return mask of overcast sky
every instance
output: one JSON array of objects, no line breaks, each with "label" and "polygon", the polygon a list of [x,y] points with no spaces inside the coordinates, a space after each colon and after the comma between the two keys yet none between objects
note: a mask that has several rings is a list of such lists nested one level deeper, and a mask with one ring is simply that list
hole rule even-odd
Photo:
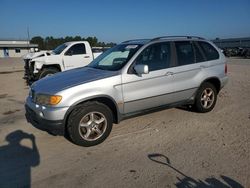
[{"label": "overcast sky", "polygon": [[64,0],[40,0],[0,0],[0,38],[27,38],[27,27],[29,27],[31,37],[36,36],[47,37],[45,36],[62,37],[79,35],[83,37],[92,36],[96,36],[100,41],[109,42],[119,42],[134,38],[150,38],[165,35],[196,35],[212,39],[217,37],[221,38],[236,37],[250,37],[250,0],[168,0],[86,0]]}]

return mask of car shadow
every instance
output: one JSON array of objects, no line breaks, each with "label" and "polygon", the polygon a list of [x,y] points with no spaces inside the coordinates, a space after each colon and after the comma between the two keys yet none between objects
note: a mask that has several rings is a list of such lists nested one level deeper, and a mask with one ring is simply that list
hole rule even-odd
[{"label": "car shadow", "polygon": [[195,109],[190,105],[184,105],[182,106],[176,107],[176,109],[183,110],[183,111],[192,112],[192,113],[195,112],[197,113],[197,111],[195,111]]},{"label": "car shadow", "polygon": [[[29,134],[24,132],[20,130],[18,130],[8,134],[5,139],[9,144],[0,147],[0,187],[30,187],[31,183],[31,167],[39,166],[40,162],[40,157],[38,149],[36,145],[35,138],[34,134]],[[32,146],[31,148],[20,144],[23,139],[27,139],[31,141]]]},{"label": "car shadow", "polygon": [[176,168],[171,165],[169,158],[162,154],[154,153],[153,154],[149,154],[148,157],[150,160],[159,164],[165,165],[176,172],[182,176],[182,178],[176,177],[178,181],[175,185],[178,188],[244,188],[242,185],[231,178],[226,176],[221,175],[220,177],[223,181],[220,180],[213,177],[206,178],[204,181],[200,180],[196,180],[193,178],[188,176]]}]

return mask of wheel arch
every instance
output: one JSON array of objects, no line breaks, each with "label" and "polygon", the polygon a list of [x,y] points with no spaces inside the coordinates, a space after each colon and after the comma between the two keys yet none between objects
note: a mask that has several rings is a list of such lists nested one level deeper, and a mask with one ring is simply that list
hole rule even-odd
[{"label": "wheel arch", "polygon": [[203,83],[204,84],[206,82],[208,82],[214,85],[216,89],[217,93],[218,94],[221,88],[221,82],[219,78],[217,77],[212,77],[205,79],[200,85],[201,87]]},{"label": "wheel arch", "polygon": [[61,73],[62,70],[59,64],[52,64],[46,65],[46,64],[42,66],[41,70],[48,68],[53,68],[58,69]]},{"label": "wheel arch", "polygon": [[89,101],[96,101],[104,104],[109,107],[112,112],[113,116],[113,122],[115,123],[119,123],[121,118],[120,117],[120,112],[119,112],[117,104],[113,98],[109,96],[105,95],[96,95],[98,96],[94,96],[78,101],[72,105],[71,106],[67,111],[65,115],[64,120],[65,129],[66,131],[68,119],[73,110],[79,105]]}]

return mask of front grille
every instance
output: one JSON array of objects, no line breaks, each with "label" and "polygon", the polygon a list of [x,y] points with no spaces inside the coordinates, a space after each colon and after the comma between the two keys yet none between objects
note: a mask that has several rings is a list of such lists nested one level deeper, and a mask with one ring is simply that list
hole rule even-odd
[{"label": "front grille", "polygon": [[32,74],[34,70],[34,62],[29,62],[29,60],[27,60],[26,59],[24,68],[25,70],[25,74],[28,75],[32,75]]},{"label": "front grille", "polygon": [[24,68],[25,72],[25,75],[28,75],[29,73],[29,64],[28,60],[25,60],[25,64]]},{"label": "front grille", "polygon": [[34,112],[36,111],[34,111],[29,107],[27,105],[25,106],[26,108],[26,117],[28,121],[28,122],[33,123],[39,124],[37,123],[39,123],[36,117],[37,117],[36,113]]},{"label": "front grille", "polygon": [[26,110],[30,116],[36,116],[36,114],[30,107],[26,106]]},{"label": "front grille", "polygon": [[35,62],[31,62],[30,65],[29,70],[31,74],[32,74],[34,70],[34,66]]}]

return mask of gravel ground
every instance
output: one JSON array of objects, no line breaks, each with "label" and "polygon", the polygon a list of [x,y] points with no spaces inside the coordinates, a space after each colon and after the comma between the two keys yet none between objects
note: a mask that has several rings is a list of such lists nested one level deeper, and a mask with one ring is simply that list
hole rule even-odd
[{"label": "gravel ground", "polygon": [[23,70],[24,65],[24,61],[20,58],[0,58],[0,73],[12,72],[13,71],[19,72]]},{"label": "gravel ground", "polygon": [[23,79],[22,64],[20,59],[0,59],[0,172],[0,187],[23,187],[27,186],[38,187],[179,187],[199,188],[204,187],[235,187],[250,188],[250,60],[236,59],[229,59],[228,70],[229,82],[219,95],[217,103],[213,111],[205,114],[201,114],[178,108],[170,109],[130,119],[114,126],[110,136],[105,142],[98,146],[87,148],[74,145],[63,137],[50,135],[34,128],[25,121],[24,114],[24,102],[29,90]]}]

